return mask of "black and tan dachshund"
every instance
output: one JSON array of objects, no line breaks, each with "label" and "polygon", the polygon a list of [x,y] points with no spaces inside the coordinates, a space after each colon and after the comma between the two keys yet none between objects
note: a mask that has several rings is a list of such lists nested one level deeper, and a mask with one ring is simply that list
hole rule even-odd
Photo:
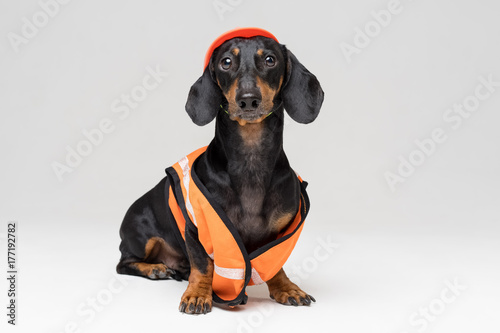
[{"label": "black and tan dachshund", "polygon": [[[216,118],[215,136],[204,153],[193,166],[199,178],[212,195],[236,228],[248,253],[274,240],[291,223],[299,208],[301,198],[300,183],[295,173],[291,168],[283,149],[284,110],[294,120],[300,123],[311,123],[317,116],[323,101],[323,92],[317,78],[306,69],[288,49],[271,38],[257,36],[249,38],[232,38],[215,49],[203,74],[191,88],[186,105],[186,111],[196,125],[204,125]],[[176,235],[174,218],[166,203],[167,190],[171,178],[165,177],[151,190],[134,202],[125,215],[120,231],[122,241],[120,245],[121,258],[117,268],[117,273],[135,275],[153,279],[165,279],[188,280],[189,284],[181,299],[179,310],[186,313],[206,313],[212,310],[212,282],[215,266],[200,242],[196,229],[186,227],[184,243]],[[314,299],[289,280],[282,268],[274,277],[267,281],[270,297],[282,304],[297,305],[309,305]]]}]

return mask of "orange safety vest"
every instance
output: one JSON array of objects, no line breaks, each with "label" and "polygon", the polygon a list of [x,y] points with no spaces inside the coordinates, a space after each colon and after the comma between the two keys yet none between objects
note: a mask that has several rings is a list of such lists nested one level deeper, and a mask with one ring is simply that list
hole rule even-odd
[{"label": "orange safety vest", "polygon": [[198,157],[204,153],[207,147],[203,147],[188,155],[172,166],[166,169],[170,181],[166,183],[167,189],[166,198],[171,214],[177,224],[176,236],[185,250],[185,228],[196,228],[199,240],[208,255],[214,261],[213,290],[213,297],[214,301],[232,306],[246,303],[247,297],[245,290],[246,286],[260,284],[274,277],[282,267],[291,253],[298,239],[303,227],[303,223],[309,209],[309,201],[305,188],[307,184],[298,176],[301,185],[301,197],[299,210],[292,223],[282,232],[278,235],[277,239],[248,254],[237,230],[220,206],[197,176],[193,167]]}]

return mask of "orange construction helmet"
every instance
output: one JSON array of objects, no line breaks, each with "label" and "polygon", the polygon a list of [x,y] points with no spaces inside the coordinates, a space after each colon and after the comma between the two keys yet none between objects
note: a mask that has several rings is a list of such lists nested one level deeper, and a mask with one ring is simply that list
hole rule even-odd
[{"label": "orange construction helmet", "polygon": [[205,70],[208,65],[214,50],[221,45],[226,41],[237,37],[248,38],[257,36],[261,36],[270,38],[274,40],[279,43],[277,39],[274,35],[267,31],[263,29],[254,27],[248,27],[246,28],[237,28],[228,31],[219,36],[210,46],[206,53],[205,58],[203,70]]}]

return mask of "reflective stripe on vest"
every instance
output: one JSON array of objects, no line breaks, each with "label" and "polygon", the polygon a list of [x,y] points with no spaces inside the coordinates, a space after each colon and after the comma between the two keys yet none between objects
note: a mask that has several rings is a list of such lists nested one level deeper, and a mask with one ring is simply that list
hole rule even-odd
[{"label": "reflective stripe on vest", "polygon": [[185,241],[185,229],[191,226],[197,228],[199,240],[206,252],[214,261],[213,291],[214,301],[231,305],[236,305],[246,301],[245,286],[260,284],[274,277],[287,260],[293,249],[303,228],[303,222],[309,209],[309,203],[305,189],[305,184],[300,177],[301,197],[299,210],[291,224],[284,231],[279,234],[277,239],[248,254],[238,232],[225,213],[199,179],[193,169],[193,165],[197,158],[205,152],[208,147],[203,147],[188,155],[166,170],[170,180],[168,203],[180,233]]}]

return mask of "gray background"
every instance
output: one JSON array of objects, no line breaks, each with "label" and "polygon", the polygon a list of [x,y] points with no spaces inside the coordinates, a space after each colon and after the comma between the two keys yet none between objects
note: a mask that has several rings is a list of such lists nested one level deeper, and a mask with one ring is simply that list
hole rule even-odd
[{"label": "gray background", "polygon": [[[25,18],[31,21],[48,1],[0,1],[1,139],[0,248],[5,249],[7,221],[18,221],[19,307],[18,327],[8,327],[3,311],[0,326],[16,332],[71,332],[73,326],[81,332],[138,331],[274,332],[278,329],[293,332],[321,329],[330,332],[471,332],[499,330],[500,231],[499,121],[500,87],[479,103],[478,108],[455,129],[443,117],[448,109],[474,95],[481,77],[500,82],[499,5],[497,1],[456,1],[400,0],[398,14],[392,14],[390,23],[371,34],[370,42],[348,61],[341,50],[342,43],[354,44],[357,29],[377,28],[371,12],[385,10],[392,1],[260,1],[238,0],[202,1],[73,1],[60,6],[34,36],[16,49],[9,40],[13,33],[21,36]],[[312,208],[299,243],[285,267],[303,289],[315,296],[318,302],[308,308],[285,307],[268,300],[266,286],[249,288],[250,304],[231,310],[216,308],[209,316],[191,317],[176,312],[180,297],[187,284],[170,281],[155,282],[129,276],[119,283],[113,271],[119,257],[118,227],[128,206],[165,176],[163,169],[212,139],[215,124],[197,128],[183,110],[189,86],[201,75],[205,51],[216,36],[237,26],[258,26],[273,32],[321,82],[326,95],[320,117],[308,126],[286,120],[285,149],[293,167],[308,181]],[[74,149],[85,137],[81,131],[97,128],[103,119],[109,119],[115,127],[74,170],[58,179],[53,169],[53,162],[65,163],[68,146]],[[401,157],[418,156],[416,141],[428,139],[437,127],[448,137],[392,192],[384,176],[388,172],[397,173]],[[142,84],[149,67],[169,74],[124,120],[112,108],[113,102]],[[453,295],[445,281],[457,282],[463,287],[451,303],[443,303],[441,294]],[[415,324],[415,313],[431,306],[432,319]],[[5,280],[1,278],[0,304],[7,303]],[[335,247],[321,247],[334,241]]]}]

